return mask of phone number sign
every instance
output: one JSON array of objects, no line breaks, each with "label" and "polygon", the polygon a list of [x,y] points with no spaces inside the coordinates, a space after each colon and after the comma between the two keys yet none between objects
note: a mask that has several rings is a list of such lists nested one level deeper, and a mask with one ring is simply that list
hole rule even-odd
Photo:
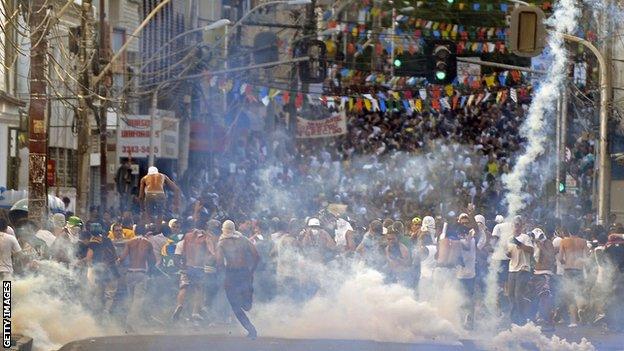
[{"label": "phone number sign", "polygon": [[[119,125],[117,143],[117,152],[119,157],[145,158],[149,156],[150,146],[150,129],[151,119],[149,115],[129,115],[119,121]],[[178,158],[178,121],[174,118],[164,117],[160,113],[154,121],[153,136],[153,152],[155,157],[160,158]]]}]

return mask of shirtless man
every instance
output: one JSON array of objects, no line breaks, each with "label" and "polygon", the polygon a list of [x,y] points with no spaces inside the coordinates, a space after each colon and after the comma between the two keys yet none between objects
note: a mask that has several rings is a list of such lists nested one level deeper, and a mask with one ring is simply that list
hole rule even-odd
[{"label": "shirtless man", "polygon": [[203,319],[199,313],[201,309],[204,295],[204,290],[207,284],[208,274],[214,275],[216,272],[215,251],[216,239],[202,230],[194,230],[185,235],[183,240],[179,242],[176,248],[176,254],[181,256],[183,270],[180,277],[180,289],[177,298],[177,305],[173,314],[172,319],[177,320],[183,308],[186,298],[187,293],[191,293],[192,319],[199,321]]},{"label": "shirtless man", "polygon": [[144,203],[147,216],[152,219],[155,214],[160,220],[166,203],[166,196],[164,188],[165,184],[174,190],[175,194],[175,199],[173,204],[173,208],[176,213],[179,207],[180,197],[180,189],[171,179],[164,174],[160,173],[157,168],[152,166],[148,170],[148,174],[141,179],[140,184],[139,199],[142,204]]},{"label": "shirtless man", "polygon": [[149,268],[155,265],[155,259],[152,245],[149,240],[142,235],[143,231],[137,231],[137,236],[128,241],[123,251],[117,260],[118,263],[122,262],[129,256],[129,263],[127,271],[126,280],[127,287],[130,300],[130,307],[126,322],[128,326],[136,324],[139,315],[142,308],[147,285],[147,272]]},{"label": "shirtless man", "polygon": [[560,253],[560,262],[564,269],[564,289],[570,315],[570,323],[569,327],[576,327],[578,324],[579,303],[580,298],[576,292],[582,290],[583,271],[587,257],[589,256],[589,250],[586,240],[577,235],[579,228],[578,224],[574,219],[569,219],[564,226],[568,236],[561,240]]},{"label": "shirtless man", "polygon": [[310,218],[307,224],[307,228],[302,231],[301,236],[301,241],[302,247],[307,256],[318,260],[319,261],[325,261],[332,257],[334,252],[338,250],[336,243],[332,237],[327,232],[321,228],[319,219],[315,218]]},{"label": "shirtless man", "polygon": [[225,269],[225,277],[224,286],[227,298],[237,319],[248,332],[247,337],[255,339],[257,335],[257,331],[244,312],[250,310],[252,306],[253,290],[253,274],[259,262],[259,255],[254,246],[249,240],[236,231],[234,222],[227,220],[223,224],[222,229],[222,233],[217,246],[217,263],[220,268]]}]

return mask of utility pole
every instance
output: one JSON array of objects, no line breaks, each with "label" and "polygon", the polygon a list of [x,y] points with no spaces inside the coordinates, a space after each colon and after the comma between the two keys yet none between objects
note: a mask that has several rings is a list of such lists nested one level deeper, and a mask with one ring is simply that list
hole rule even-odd
[{"label": "utility pole", "polygon": [[48,44],[47,39],[49,19],[45,7],[47,1],[41,0],[31,0],[30,7],[30,19],[28,24],[31,30],[30,41],[33,45],[30,50],[30,93],[29,116],[29,185],[28,202],[29,210],[28,215],[30,219],[40,224],[47,218],[47,185],[46,181],[47,161],[47,130],[46,126],[47,90],[46,78],[47,68],[47,52]]},{"label": "utility pole", "polygon": [[79,78],[80,84],[78,104],[78,110],[76,113],[76,123],[78,134],[78,139],[77,143],[78,149],[77,196],[76,207],[76,211],[79,216],[85,216],[88,212],[89,204],[90,172],[90,136],[89,107],[87,101],[89,93],[91,70],[89,55],[92,50],[92,20],[91,16],[92,6],[92,0],[83,0],[81,10],[81,41],[79,53],[79,68],[80,66]]},{"label": "utility pole", "polygon": [[[108,185],[107,176],[107,109],[108,105],[106,100],[100,102],[99,114],[100,150],[100,210],[102,213],[107,207],[107,187]],[[108,27],[106,23],[105,0],[99,0],[99,67],[103,67],[107,65],[109,60],[108,31]],[[107,78],[103,82],[99,82],[92,88],[105,98],[107,94],[107,89],[98,89],[104,85],[110,83]]]}]

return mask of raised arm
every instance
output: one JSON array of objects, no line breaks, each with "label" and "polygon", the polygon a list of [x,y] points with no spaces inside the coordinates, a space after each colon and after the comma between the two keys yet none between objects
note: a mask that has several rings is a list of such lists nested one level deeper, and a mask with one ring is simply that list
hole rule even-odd
[{"label": "raised arm", "polygon": [[143,201],[144,197],[145,183],[145,177],[143,177],[140,182],[139,196],[139,200],[142,201]]}]

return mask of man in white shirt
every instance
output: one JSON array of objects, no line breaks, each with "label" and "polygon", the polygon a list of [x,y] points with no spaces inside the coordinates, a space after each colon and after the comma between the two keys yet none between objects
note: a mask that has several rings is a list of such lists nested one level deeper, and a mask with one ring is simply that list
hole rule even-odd
[{"label": "man in white shirt", "polygon": [[491,259],[497,270],[497,279],[499,292],[498,297],[499,307],[504,308],[508,306],[508,301],[505,297],[505,291],[508,295],[508,286],[509,258],[507,254],[507,250],[509,242],[514,236],[514,230],[516,223],[520,224],[522,220],[520,216],[516,216],[510,221],[501,222],[494,226],[491,237],[491,246],[493,250]]},{"label": "man in white shirt", "polygon": [[529,290],[528,286],[531,276],[531,260],[534,250],[532,239],[526,234],[522,233],[523,226],[519,223],[515,223],[514,236],[508,246],[507,253],[510,258],[509,267],[508,288],[511,305],[511,319],[514,324],[522,325],[526,322],[528,315],[527,299]]},{"label": "man in white shirt", "polygon": [[456,275],[462,287],[464,294],[465,302],[462,308],[465,314],[464,323],[464,327],[468,330],[472,330],[474,321],[474,299],[476,268],[476,241],[475,239],[476,233],[475,229],[470,229],[470,224],[467,216],[460,216],[460,223],[463,229],[460,234],[461,254],[463,264],[457,267]]},{"label": "man in white shirt", "polygon": [[13,255],[18,253],[22,250],[15,236],[9,235],[7,232],[8,223],[4,218],[0,218],[0,277],[3,281],[12,279],[13,269]]}]

